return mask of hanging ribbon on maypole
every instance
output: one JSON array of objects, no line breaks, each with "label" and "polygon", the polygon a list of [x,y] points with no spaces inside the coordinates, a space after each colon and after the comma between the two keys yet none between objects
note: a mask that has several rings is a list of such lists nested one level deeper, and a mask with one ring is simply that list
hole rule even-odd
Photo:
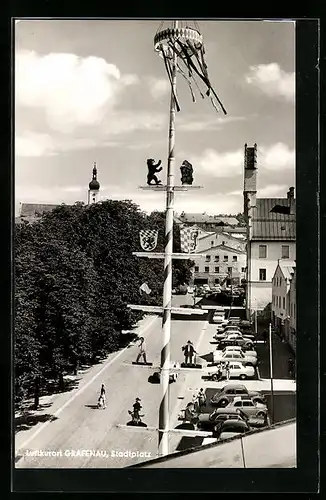
[{"label": "hanging ribbon on maypole", "polygon": [[[170,27],[164,30],[159,31],[154,38],[154,46],[156,51],[160,54],[163,59],[167,73],[171,86],[173,98],[175,102],[176,110],[180,112],[180,105],[176,94],[172,86],[172,61],[175,54],[177,57],[177,70],[187,82],[192,98],[193,102],[197,102],[192,84],[194,83],[201,97],[205,99],[205,95],[210,98],[212,104],[218,113],[221,109],[225,116],[227,113],[221,101],[215,91],[211,83],[208,73],[208,67],[205,58],[205,49],[202,36],[199,30],[186,26],[187,27],[175,28]],[[195,77],[200,79],[202,83],[206,87],[204,93],[201,89]]]}]

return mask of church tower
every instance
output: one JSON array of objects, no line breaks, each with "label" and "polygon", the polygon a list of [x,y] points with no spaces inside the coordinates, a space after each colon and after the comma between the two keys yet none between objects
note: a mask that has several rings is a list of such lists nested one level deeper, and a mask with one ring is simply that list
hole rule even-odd
[{"label": "church tower", "polygon": [[100,185],[97,179],[97,171],[96,162],[94,162],[93,169],[93,174],[92,179],[89,184],[88,197],[88,205],[95,203],[98,201],[98,197],[99,193]]},{"label": "church tower", "polygon": [[256,205],[257,183],[257,143],[252,147],[247,147],[247,144],[245,144],[244,159],[244,188],[243,192],[244,198],[244,214],[246,221],[250,215],[250,208],[255,207]]}]

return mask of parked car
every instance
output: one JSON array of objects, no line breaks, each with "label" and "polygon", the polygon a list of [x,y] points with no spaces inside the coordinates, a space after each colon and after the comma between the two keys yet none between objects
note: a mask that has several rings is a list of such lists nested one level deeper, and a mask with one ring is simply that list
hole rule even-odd
[{"label": "parked car", "polygon": [[[220,325],[225,321],[224,312],[215,312],[213,315],[212,319],[212,323],[216,323]],[[223,328],[225,327],[224,325]]]},{"label": "parked car", "polygon": [[266,400],[264,395],[260,392],[256,391],[250,391],[242,384],[238,384],[230,383],[222,388],[222,390],[215,393],[210,400],[211,405],[219,407],[225,407],[238,396],[245,396],[250,398],[254,401],[266,404]]},{"label": "parked car", "polygon": [[241,339],[237,338],[227,338],[219,341],[217,345],[217,349],[220,350],[224,349],[227,346],[239,346],[241,347],[243,351],[252,350],[254,349],[254,345],[252,341],[249,339]]},{"label": "parked car", "polygon": [[247,422],[249,419],[248,417],[242,410],[234,408],[217,408],[211,413],[202,413],[198,416],[197,423],[197,428],[201,430],[205,430],[210,431],[214,429],[217,425],[221,425],[225,420],[242,420]]},{"label": "parked car", "polygon": [[[228,340],[230,341],[234,340],[238,340],[240,342],[239,343],[235,345],[238,345],[251,343],[253,346],[253,339],[245,337],[245,336],[238,332],[235,332],[231,333],[223,334],[225,335],[220,334],[216,334],[215,339],[221,341]],[[231,345],[233,344],[229,344],[227,345]]]},{"label": "parked car", "polygon": [[[253,366],[247,365],[239,361],[232,361],[229,365],[230,378],[238,378],[242,380],[249,378],[253,378],[255,375],[255,370]],[[214,370],[210,370],[207,375],[210,379],[216,381],[222,378],[226,377],[226,369],[222,370],[222,374],[219,379],[219,371],[217,366]]]},{"label": "parked car", "polygon": [[233,334],[237,334],[242,335],[240,331],[240,330],[226,326],[221,333],[217,333],[213,336],[217,340],[221,340],[225,338],[227,338],[228,335]]},{"label": "parked car", "polygon": [[222,350],[231,351],[236,351],[241,352],[246,355],[251,356],[257,357],[257,351],[253,349],[252,350],[246,349],[248,350],[242,350],[244,349],[240,346],[227,346]]},{"label": "parked car", "polygon": [[245,366],[249,366],[253,367],[257,365],[257,357],[253,356],[248,356],[240,351],[228,351],[224,352],[221,356],[219,355],[220,351],[216,349],[213,353],[213,361],[214,363],[221,362],[225,361],[225,362],[229,361],[230,362],[239,362],[243,364]]},{"label": "parked car", "polygon": [[250,426],[243,420],[227,420],[220,426],[215,430],[216,436],[219,442],[229,438],[234,437],[238,435],[241,435],[251,430]]},{"label": "parked car", "polygon": [[235,335],[249,340],[254,341],[255,337],[254,335],[247,334],[242,334],[240,330],[235,327],[231,327],[227,326],[221,333],[216,333],[213,337],[217,340],[222,340],[231,335]]},{"label": "parked car", "polygon": [[227,407],[230,408],[241,409],[248,417],[255,418],[262,418],[267,419],[268,411],[266,405],[261,403],[257,401],[253,401],[250,397],[244,396],[238,396],[231,401]]}]

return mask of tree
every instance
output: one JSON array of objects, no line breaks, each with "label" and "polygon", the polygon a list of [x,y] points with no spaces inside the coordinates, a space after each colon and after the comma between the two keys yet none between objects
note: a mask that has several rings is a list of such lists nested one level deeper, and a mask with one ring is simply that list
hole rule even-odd
[{"label": "tree", "polygon": [[[72,370],[76,372],[79,363],[90,361],[99,355],[104,355],[117,349],[121,341],[121,330],[131,328],[143,314],[128,309],[127,304],[140,303],[143,299],[139,291],[140,284],[146,282],[152,291],[146,303],[161,305],[163,288],[163,258],[150,261],[132,256],[133,251],[139,250],[139,230],[157,228],[159,235],[156,251],[164,253],[165,213],[155,212],[148,216],[129,200],[121,201],[107,201],[87,206],[78,203],[73,206],[62,205],[45,214],[35,223],[17,225],[15,231],[15,342],[16,400],[20,401],[28,393],[34,392],[36,408],[41,388],[51,379],[59,381],[59,388],[63,389],[63,374]],[[174,284],[188,283],[191,273],[192,262],[179,260],[173,263]],[[180,251],[180,227],[174,226],[174,251]]]}]

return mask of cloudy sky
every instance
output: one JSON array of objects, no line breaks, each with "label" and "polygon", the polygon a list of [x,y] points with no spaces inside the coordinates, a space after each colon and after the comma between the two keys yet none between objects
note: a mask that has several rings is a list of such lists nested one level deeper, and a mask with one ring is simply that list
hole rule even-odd
[{"label": "cloudy sky", "polygon": [[[73,203],[80,200],[86,202],[88,184],[91,179],[93,161],[97,162],[101,199],[132,199],[145,210],[165,209],[165,194],[139,190],[138,186],[146,184],[146,158],[161,159],[164,168],[160,176],[165,181],[168,143],[169,85],[163,61],[153,50],[153,39],[161,21],[59,20],[22,21],[15,24],[15,166],[16,214],[21,202],[48,203]],[[185,158],[194,166],[194,183],[205,188],[175,195],[175,208],[177,212],[237,213],[242,211],[243,169],[244,144],[258,144],[258,197],[285,197],[289,186],[295,185],[295,52],[295,24],[291,22],[233,21],[199,21],[199,27],[204,38],[208,70],[212,84],[227,111],[227,116],[217,112],[208,99],[203,100],[197,93],[197,102],[193,104],[188,87],[182,77],[178,76],[178,97],[181,109],[176,118],[176,183],[180,184],[179,167]]]}]

